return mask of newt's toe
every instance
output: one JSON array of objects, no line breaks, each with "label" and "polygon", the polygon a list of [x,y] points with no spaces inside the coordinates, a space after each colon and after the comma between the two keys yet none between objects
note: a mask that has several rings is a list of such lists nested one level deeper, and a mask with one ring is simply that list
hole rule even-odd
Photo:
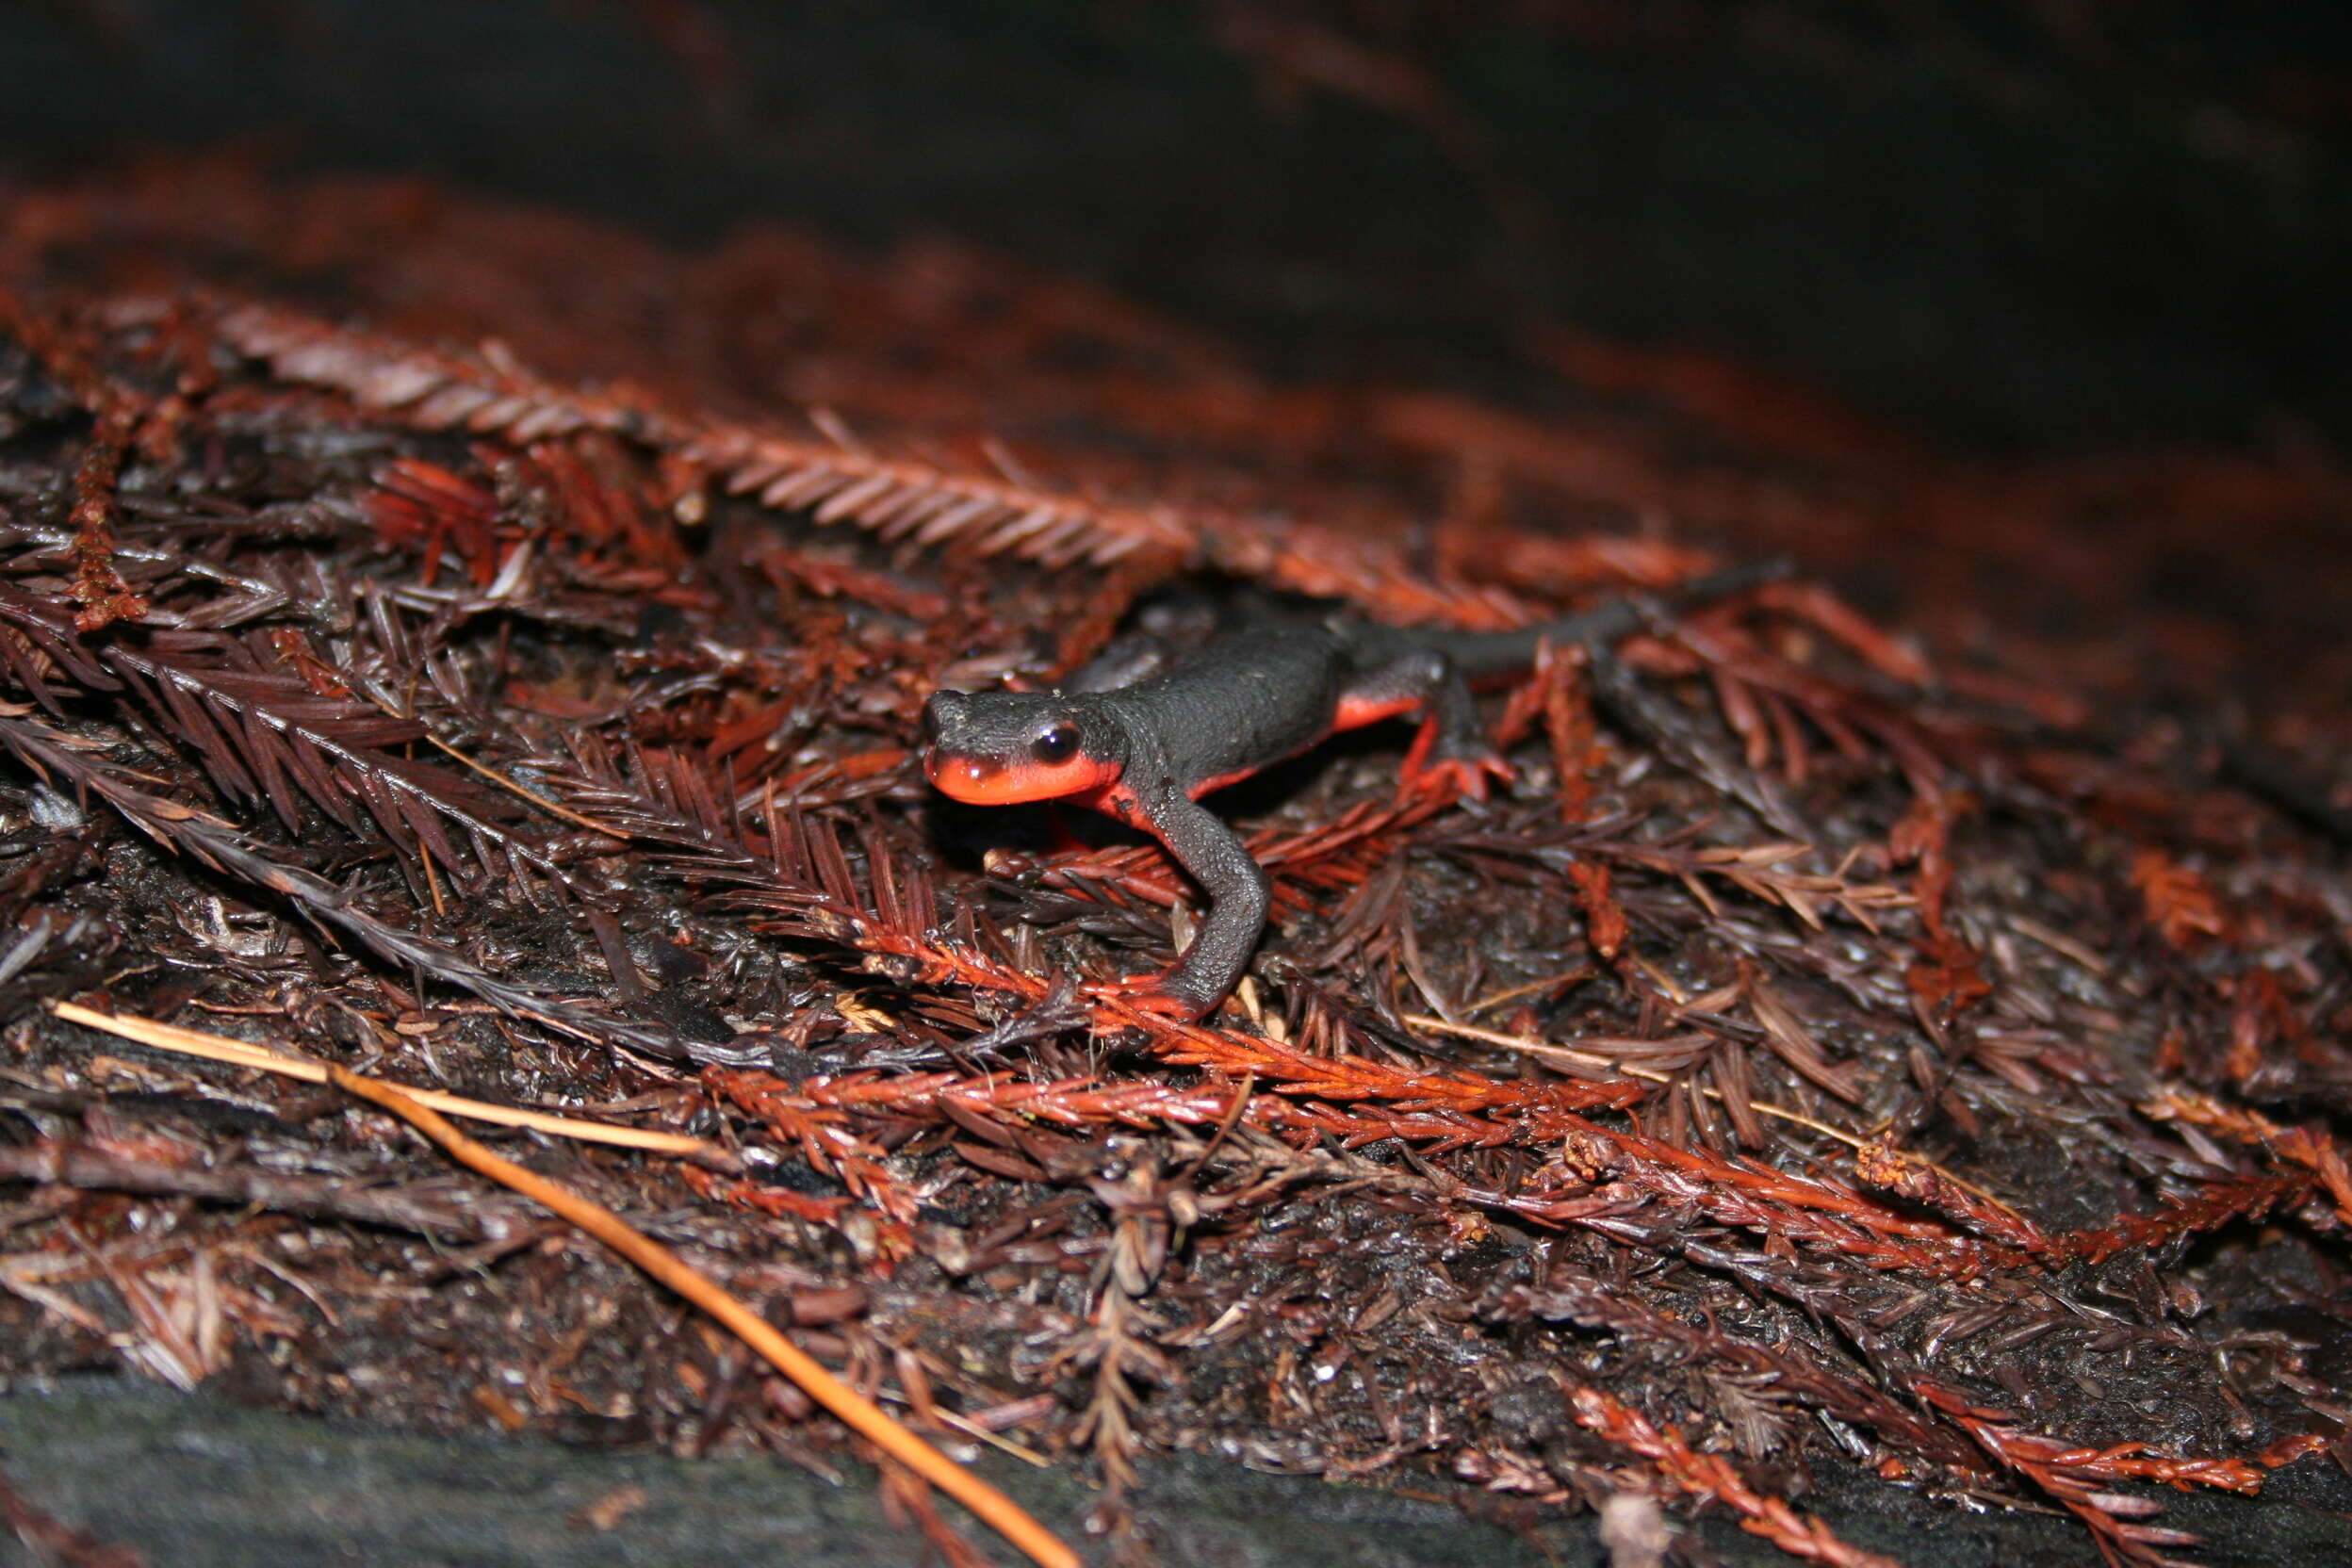
[{"label": "newt's toe", "polygon": [[1404,772],[1400,779],[1400,795],[1433,794],[1447,798],[1486,799],[1491,787],[1508,787],[1515,777],[1515,772],[1500,755],[1490,752],[1473,757],[1435,757]]},{"label": "newt's toe", "polygon": [[1201,998],[1189,988],[1174,982],[1173,972],[1124,975],[1102,985],[1099,993],[1115,998],[1136,1010],[1184,1022],[1195,1022],[1214,1010],[1221,997]]}]

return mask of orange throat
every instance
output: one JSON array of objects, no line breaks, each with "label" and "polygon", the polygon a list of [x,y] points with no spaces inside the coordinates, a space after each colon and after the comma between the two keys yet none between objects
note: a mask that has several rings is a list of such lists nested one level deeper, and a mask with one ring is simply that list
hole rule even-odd
[{"label": "orange throat", "polygon": [[976,805],[1004,805],[1057,799],[1104,791],[1118,780],[1119,765],[1080,756],[1056,763],[942,753],[935,750],[924,757],[925,775],[936,788],[955,800]]}]

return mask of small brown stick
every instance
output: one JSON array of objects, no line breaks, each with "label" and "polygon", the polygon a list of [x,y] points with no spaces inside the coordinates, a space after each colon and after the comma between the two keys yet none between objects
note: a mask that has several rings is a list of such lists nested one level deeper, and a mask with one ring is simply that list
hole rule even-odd
[{"label": "small brown stick", "polygon": [[286,1175],[247,1168],[211,1168],[120,1156],[86,1146],[46,1141],[27,1147],[0,1149],[0,1181],[165,1197],[187,1197],[435,1235],[480,1241],[490,1232],[483,1216],[439,1196],[421,1196],[400,1188],[366,1187],[319,1178]]},{"label": "small brown stick", "polygon": [[495,1153],[458,1132],[448,1120],[402,1090],[329,1064],[326,1070],[335,1086],[402,1118],[460,1163],[538,1202],[596,1238],[715,1319],[797,1384],[805,1393],[894,1461],[959,1502],[1043,1568],[1081,1568],[1078,1556],[1011,1500],[906,1429],[795,1346],[754,1312],[662,1245],[633,1229],[610,1211]]},{"label": "small brown stick", "polygon": [[[2023,1250],[2057,1250],[2056,1244],[2010,1207],[1982,1188],[1921,1156],[1898,1152],[1878,1138],[1867,1138],[1768,1101],[1750,1100],[1754,1111],[1827,1136],[1854,1150],[1857,1175],[1875,1185],[1894,1187],[1892,1178],[1897,1171],[1933,1180],[1948,1200],[1965,1196],[1967,1203],[1948,1202],[1954,1217]],[[1608,1070],[1637,1079],[1663,1084],[1673,1082],[1673,1075],[1619,1062],[1606,1055],[1419,1014],[1402,1015],[1407,1024],[1590,1070]],[[1713,1086],[1702,1086],[1701,1093],[1721,1102],[1724,1096]],[[1905,1191],[1903,1195],[1919,1199],[1919,1191]]]},{"label": "small brown stick", "polygon": [[[1525,1054],[1555,1059],[1585,1070],[1612,1071],[1627,1077],[1662,1084],[1674,1082],[1674,1074],[1623,1064],[1612,1057],[1502,1032],[1454,1022],[1431,1015],[1404,1014],[1401,1021],[1412,1026],[1473,1040]],[[1867,1145],[1865,1138],[1798,1112],[1764,1101],[1751,1101],[1756,1111],[1822,1135],[1859,1150]],[[1706,1086],[1701,1092],[1720,1102],[1723,1097],[1718,1089]]]},{"label": "small brown stick", "polygon": [[1182,1179],[1187,1182],[1198,1174],[1215,1152],[1233,1132],[1247,1110],[1255,1089],[1254,1074],[1246,1074],[1235,1091],[1232,1105],[1218,1123],[1211,1137],[1184,1169]]},{"label": "small brown stick", "polygon": [[[726,1169],[736,1169],[739,1162],[723,1147],[690,1135],[610,1124],[503,1106],[432,1090],[411,1088],[403,1091],[423,1104],[472,1119],[523,1128],[554,1135],[684,1156]],[[69,1002],[55,1002],[50,1009],[62,1019],[164,1051],[266,1071],[320,1085],[331,1081],[327,1066],[243,1041],[135,1017],[109,1015]]]},{"label": "small brown stick", "polygon": [[629,835],[567,808],[541,793],[530,789],[509,776],[475,760],[430,732],[422,738],[442,753],[488,780],[564,821],[606,837],[626,841]]}]

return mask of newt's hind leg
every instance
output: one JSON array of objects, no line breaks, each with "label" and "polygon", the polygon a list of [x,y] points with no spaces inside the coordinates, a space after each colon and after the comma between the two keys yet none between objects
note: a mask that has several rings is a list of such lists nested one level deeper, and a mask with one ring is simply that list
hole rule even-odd
[{"label": "newt's hind leg", "polygon": [[1334,727],[1352,727],[1395,715],[1419,713],[1423,725],[1405,759],[1400,776],[1400,793],[1435,790],[1483,800],[1491,783],[1509,784],[1512,770],[1488,742],[1468,686],[1446,653],[1420,648],[1363,673],[1350,682],[1341,700]]}]

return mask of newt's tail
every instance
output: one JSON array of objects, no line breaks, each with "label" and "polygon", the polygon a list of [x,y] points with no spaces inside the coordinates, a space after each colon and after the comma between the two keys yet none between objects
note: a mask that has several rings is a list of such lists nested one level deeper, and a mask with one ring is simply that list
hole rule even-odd
[{"label": "newt's tail", "polygon": [[1434,648],[1445,653],[1463,678],[1473,683],[1517,674],[1531,664],[1540,644],[1547,641],[1554,646],[1608,645],[1680,611],[1699,607],[1788,576],[1789,563],[1778,558],[1728,567],[1702,575],[1660,593],[1626,596],[1560,619],[1511,631],[1482,633],[1429,629],[1364,629],[1359,655],[1369,661],[1420,649]]}]

